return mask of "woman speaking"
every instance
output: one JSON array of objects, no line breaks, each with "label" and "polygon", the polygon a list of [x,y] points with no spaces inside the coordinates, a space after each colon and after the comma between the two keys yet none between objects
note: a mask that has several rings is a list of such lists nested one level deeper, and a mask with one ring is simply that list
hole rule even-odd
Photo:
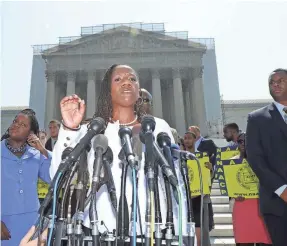
[{"label": "woman speaking", "polygon": [[[94,117],[100,117],[105,120],[107,127],[104,134],[108,138],[109,146],[112,150],[114,158],[112,166],[112,172],[116,188],[117,197],[120,197],[121,171],[120,161],[118,155],[122,147],[118,132],[121,126],[132,127],[141,123],[142,118],[145,114],[143,108],[143,101],[140,95],[140,88],[138,75],[131,67],[124,65],[112,65],[106,72],[102,81],[100,94],[97,105],[97,110]],[[60,103],[61,112],[63,121],[60,130],[58,140],[54,148],[50,174],[54,176],[61,160],[61,156],[64,149],[69,146],[74,147],[87,132],[87,125],[81,125],[85,113],[86,103],[76,95],[72,95],[62,99]],[[97,193],[97,208],[99,221],[103,221],[108,230],[111,232],[116,228],[116,216],[113,210],[106,187],[102,186]],[[141,163],[138,175],[138,190],[139,202],[141,213],[141,221],[146,221],[144,216],[146,201],[146,189],[144,167],[144,163]],[[174,140],[169,126],[166,121],[155,117],[156,125],[154,133],[155,137],[160,132],[167,132],[173,143]],[[131,175],[129,172],[126,187],[126,194],[129,210],[131,209],[132,199],[132,182]],[[88,154],[88,167],[91,181],[93,170],[94,154],[91,150]],[[161,179],[162,184],[159,193],[161,202],[165,197],[165,193],[163,180]],[[161,205],[162,218],[165,223],[166,211],[166,207],[164,201]],[[85,213],[84,225],[89,228],[90,225],[88,209]],[[107,229],[99,227],[99,231],[103,232]],[[177,215],[177,206],[175,206],[174,214]],[[136,235],[140,235],[139,229]],[[177,234],[177,227],[174,232]]]}]

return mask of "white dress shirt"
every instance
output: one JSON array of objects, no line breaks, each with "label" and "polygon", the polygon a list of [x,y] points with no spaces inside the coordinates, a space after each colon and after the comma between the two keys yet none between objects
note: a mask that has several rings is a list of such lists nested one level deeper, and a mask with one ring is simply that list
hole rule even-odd
[{"label": "white dress shirt", "polygon": [[[66,130],[61,126],[57,142],[54,148],[52,162],[50,172],[51,177],[54,177],[60,163],[63,150],[69,146],[74,147],[87,132],[87,126],[83,125],[79,131],[70,131]],[[116,190],[118,201],[120,196],[121,178],[122,171],[118,157],[118,155],[122,147],[120,139],[118,136],[118,132],[120,127],[119,122],[114,123],[109,123],[105,131],[105,135],[109,141],[109,146],[113,152],[113,157],[112,172],[116,188]],[[97,193],[97,209],[99,221],[104,221],[104,222],[110,232],[116,229],[116,216],[110,201],[106,186],[104,184]],[[146,187],[144,169],[144,155],[143,153],[138,174],[138,192],[143,232],[145,234],[145,222],[146,200]],[[156,125],[154,133],[155,139],[158,133],[165,132],[170,136],[172,143],[175,143],[169,126],[166,121],[155,117]],[[180,188],[183,195],[183,235],[186,235],[186,197],[183,180],[180,175],[179,166],[175,163],[176,169],[180,184]],[[126,196],[128,204],[129,214],[130,219],[132,200],[132,175],[129,167],[128,172],[126,186]],[[93,145],[91,150],[88,154],[88,168],[90,176],[90,180],[92,180],[94,157]],[[159,171],[159,193],[160,201],[164,201],[166,200],[163,180],[161,171]],[[178,236],[177,218],[178,208],[173,197],[173,205],[175,231]],[[166,202],[160,202],[162,218],[164,224],[166,220]],[[87,208],[84,215],[84,224],[86,227],[90,227],[89,213]],[[99,222],[99,231],[102,233],[106,230]],[[140,235],[139,224],[139,220],[138,218],[137,234]],[[90,142],[93,144],[93,140]]]},{"label": "white dress shirt", "polygon": [[[282,118],[285,122],[285,112],[283,110],[286,106],[283,105],[277,102],[274,102],[274,103],[282,117]],[[275,192],[278,196],[282,196],[281,195],[284,191],[286,187],[287,189],[287,184],[285,185],[284,185],[277,189]]]}]

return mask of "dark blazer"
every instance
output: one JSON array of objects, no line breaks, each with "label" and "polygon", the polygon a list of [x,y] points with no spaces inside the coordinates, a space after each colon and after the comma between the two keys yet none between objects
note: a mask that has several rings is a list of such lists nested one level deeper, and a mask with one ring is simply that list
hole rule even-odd
[{"label": "dark blazer", "polygon": [[280,187],[287,184],[287,125],[284,121],[275,104],[273,103],[263,108],[255,111],[249,114],[247,126],[246,139],[246,143],[247,159],[251,167],[259,179],[260,183],[259,191],[261,212],[267,214],[272,214],[278,216],[280,216],[287,212],[287,204],[274,192]]},{"label": "dark blazer", "polygon": [[216,163],[216,159],[217,147],[213,141],[214,140],[208,139],[203,138],[198,147],[197,150],[201,152],[207,152],[210,158],[210,162],[212,163],[213,167],[214,167]]},{"label": "dark blazer", "polygon": [[46,143],[45,146],[46,149],[50,151],[53,151],[52,146],[52,140],[53,139],[49,138]]}]

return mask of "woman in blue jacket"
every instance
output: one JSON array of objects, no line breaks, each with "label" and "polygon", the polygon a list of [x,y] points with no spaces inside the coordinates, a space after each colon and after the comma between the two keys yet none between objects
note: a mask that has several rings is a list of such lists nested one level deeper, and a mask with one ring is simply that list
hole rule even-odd
[{"label": "woman in blue jacket", "polygon": [[21,240],[25,235],[29,229],[37,220],[39,204],[37,190],[37,182],[39,177],[46,182],[50,183],[50,176],[49,172],[51,160],[51,155],[44,147],[41,143],[38,137],[39,129],[39,125],[33,110],[27,109],[22,111],[17,115],[9,128],[7,133],[2,137],[1,146],[1,246],[14,246],[19,245]]}]

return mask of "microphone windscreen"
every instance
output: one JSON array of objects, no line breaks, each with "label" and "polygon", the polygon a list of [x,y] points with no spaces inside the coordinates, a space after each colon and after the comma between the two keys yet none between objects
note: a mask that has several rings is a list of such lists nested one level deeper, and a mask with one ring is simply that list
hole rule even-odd
[{"label": "microphone windscreen", "polygon": [[63,161],[67,156],[70,156],[68,155],[72,152],[73,148],[72,147],[68,147],[65,149],[64,150],[62,153],[62,156],[61,157]]},{"label": "microphone windscreen", "polygon": [[101,148],[103,151],[105,153],[108,147],[108,140],[106,136],[102,134],[99,134],[94,137],[94,142],[93,147],[95,152],[98,148]]},{"label": "microphone windscreen", "polygon": [[158,133],[157,137],[157,141],[160,147],[163,148],[164,143],[168,145],[169,147],[171,144],[171,140],[169,136],[166,132],[161,132],[159,133]]},{"label": "microphone windscreen", "polygon": [[120,138],[122,139],[126,134],[130,137],[132,136],[132,130],[130,128],[126,127],[120,127],[120,128],[118,133]]},{"label": "microphone windscreen", "polygon": [[145,133],[148,129],[149,127],[150,129],[150,130],[154,131],[155,129],[156,122],[155,121],[154,117],[150,115],[144,115],[141,122],[142,128],[142,129]]},{"label": "microphone windscreen", "polygon": [[104,119],[100,117],[98,117],[94,118],[90,123],[89,122],[88,129],[91,129],[100,133],[104,131],[106,128],[106,124]]}]

